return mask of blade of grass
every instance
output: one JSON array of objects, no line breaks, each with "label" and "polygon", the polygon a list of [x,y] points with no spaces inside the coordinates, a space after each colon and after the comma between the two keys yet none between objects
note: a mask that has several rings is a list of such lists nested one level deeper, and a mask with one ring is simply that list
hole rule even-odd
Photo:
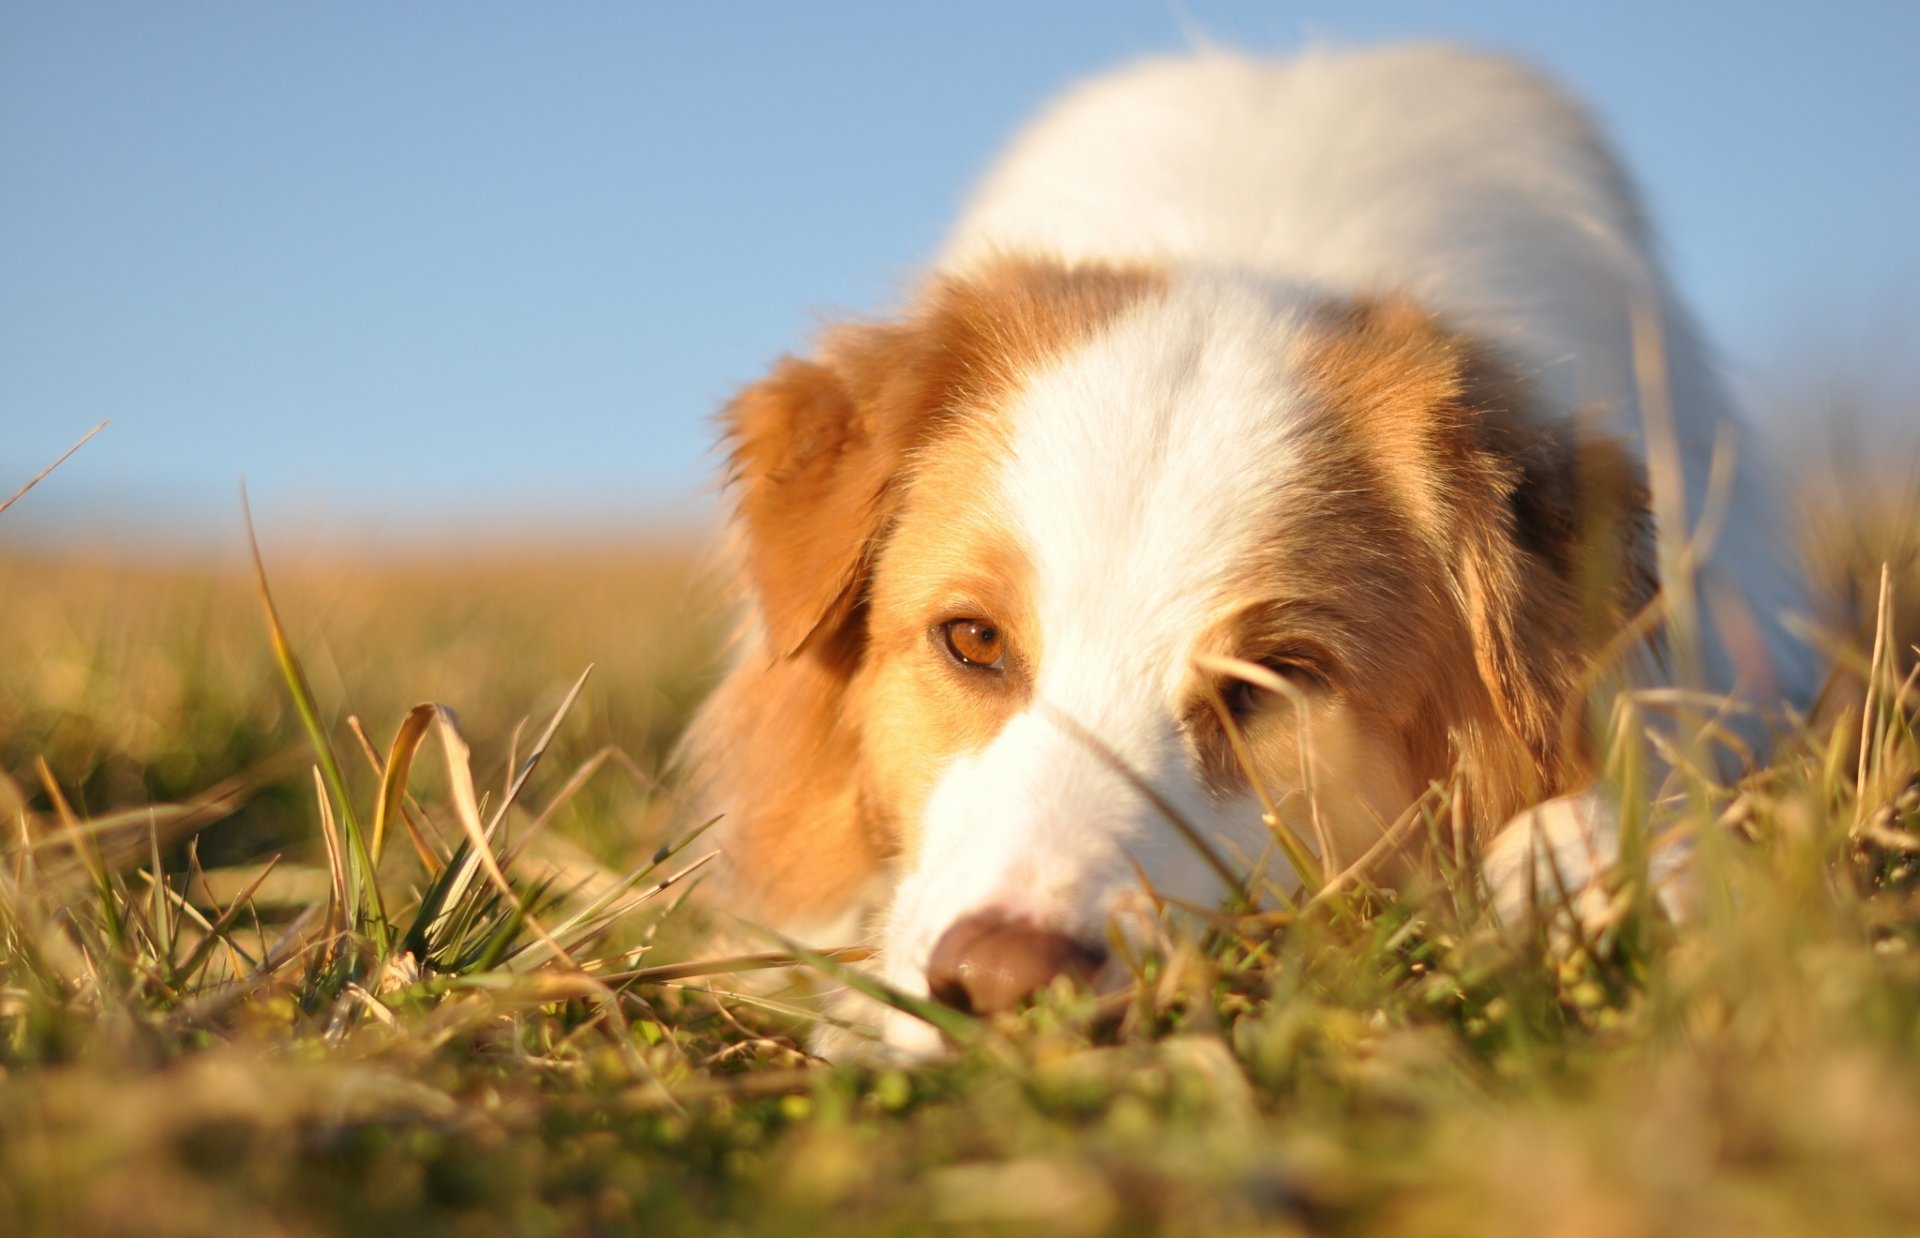
[{"label": "blade of grass", "polygon": [[544,756],[560,727],[570,712],[585,684],[595,668],[590,663],[575,681],[550,719],[546,727],[518,769],[487,826],[489,838],[499,826],[507,811],[517,799],[527,780]]},{"label": "blade of grass", "polygon": [[[471,769],[470,750],[451,711],[434,705],[435,728],[442,741],[456,815],[465,832],[474,858],[502,897],[535,936],[546,943],[565,966],[594,986],[595,997],[619,1033],[614,1038],[617,1049],[633,1071],[658,1081],[653,1070],[633,1044],[628,1023],[620,1008],[618,996],[601,982],[590,977],[532,913],[508,881],[489,845],[492,829],[481,824]],[[525,764],[509,793],[516,796],[584,684],[589,668],[574,685]],[[503,802],[498,811],[503,814],[509,805]]]},{"label": "blade of grass", "polygon": [[403,810],[403,801],[407,791],[407,781],[414,758],[433,720],[433,706],[416,704],[405,716],[393,739],[382,771],[371,840],[371,852],[374,864],[380,861],[390,824]]},{"label": "blade of grass", "polygon": [[[79,835],[98,840],[100,857],[108,871],[118,871],[137,863],[146,851],[144,834],[150,821],[159,827],[163,847],[232,815],[244,805],[254,790],[276,781],[299,766],[300,748],[290,748],[265,759],[180,804],[151,805],[106,812],[74,825]],[[71,840],[59,832],[51,832],[28,843],[37,852],[55,848],[71,849]],[[65,878],[50,871],[46,875],[51,881]]]},{"label": "blade of grass", "polygon": [[1891,626],[1890,607],[1891,573],[1889,565],[1883,562],[1880,567],[1879,588],[1876,600],[1874,638],[1869,660],[1862,710],[1855,789],[1856,805],[1863,805],[1867,797],[1870,755],[1878,750],[1877,738],[1881,722],[1880,710],[1876,701],[1876,693],[1882,681],[1882,672],[1885,665],[1887,636]]},{"label": "blade of grass", "polygon": [[108,420],[102,420],[57,458],[21,486],[4,501],[0,503],[0,513],[5,511],[48,476],[110,424]]},{"label": "blade of grass", "polygon": [[[181,975],[192,977],[204,960],[226,936],[227,931],[237,916],[282,858],[276,853],[208,928],[205,935],[181,966]],[[229,943],[229,947],[238,951],[238,947]],[[243,952],[239,952],[243,959],[249,957]]]},{"label": "blade of grass", "polygon": [[152,821],[150,813],[149,826],[150,862],[150,918],[160,939],[157,943],[157,962],[168,977],[168,983],[174,986],[174,965],[176,956],[178,926],[167,897],[171,891],[167,889],[160,851],[158,832]]},{"label": "blade of grass", "polygon": [[[1237,763],[1245,774],[1262,808],[1263,820],[1294,866],[1296,874],[1304,884],[1312,881],[1311,874],[1300,870],[1292,852],[1299,849],[1297,838],[1291,838],[1291,831],[1283,822],[1277,804],[1269,793],[1239,724],[1212,680],[1208,678],[1205,682],[1209,704],[1223,728]],[[1201,669],[1223,669],[1207,664],[1217,659],[1195,659],[1195,667]],[[1278,835],[1283,830],[1291,839],[1292,846]],[[1250,888],[1247,897],[1253,897]]]},{"label": "blade of grass", "polygon": [[905,993],[866,973],[837,960],[831,952],[812,950],[768,927],[741,920],[740,924],[748,931],[770,939],[803,964],[886,1006],[930,1025],[961,1047],[967,1047],[979,1042],[983,1025],[978,1019],[932,1000]]},{"label": "blade of grass", "polygon": [[[466,832],[471,858],[486,875],[501,896],[522,915],[526,914],[522,901],[502,870],[490,846],[491,828],[482,825],[471,769],[471,752],[458,725],[457,716],[444,706],[434,705],[432,711],[447,763],[448,776],[457,818]],[[526,924],[535,934],[546,942],[569,968],[579,970],[578,965],[533,917],[526,916]]]},{"label": "blade of grass", "polygon": [[272,596],[243,485],[241,493],[242,508],[256,582],[276,662],[294,701],[296,711],[313,747],[326,790],[332,791],[346,835],[346,864],[348,914],[362,922],[356,926],[374,941],[377,950],[384,954],[391,941],[371,853],[340,766],[321,719],[318,706],[302,666],[289,641]]},{"label": "blade of grass", "polygon": [[[602,974],[600,978],[611,984],[651,984],[800,966],[804,960],[790,953],[765,952],[700,961],[663,965],[624,972]],[[834,963],[858,963],[873,957],[875,950],[862,947],[844,947],[817,952]]]},{"label": "blade of grass", "polygon": [[335,823],[320,772],[315,768],[314,775],[321,825],[321,832],[326,851],[331,882],[325,922],[328,934],[338,934],[350,912],[348,906],[348,878]]},{"label": "blade of grass", "polygon": [[[407,829],[409,839],[424,870],[430,877],[439,874],[449,862],[450,855],[437,829],[423,829],[420,821],[426,815],[416,800],[403,789],[399,805],[400,816]],[[349,715],[347,725],[375,777],[384,779],[386,766],[358,717]]]},{"label": "blade of grass", "polygon": [[596,751],[577,767],[562,787],[535,816],[521,842],[540,831],[556,812],[567,804],[584,787],[587,782],[614,755],[615,749],[609,746]]},{"label": "blade of grass", "polygon": [[[719,856],[719,852],[709,852],[682,869],[662,879],[643,891],[631,892],[632,885],[643,879],[650,866],[615,884],[585,907],[552,930],[555,940],[565,942],[571,939],[570,949],[579,950],[603,933],[615,920],[630,914],[662,893],[681,884]],[[540,942],[515,955],[515,964],[523,966],[545,959]]]},{"label": "blade of grass", "polygon": [[[73,943],[51,929],[29,904],[27,891],[0,878],[0,930],[10,946],[11,961],[18,961],[39,984],[46,998],[61,1003],[68,997],[71,983],[83,968],[81,961],[75,957]],[[52,957],[63,954],[66,968],[57,967]]]},{"label": "blade of grass", "polygon": [[1237,874],[1221,855],[1191,823],[1105,743],[1072,718],[1056,710],[1048,709],[1048,715],[1064,730],[1098,756],[1173,827],[1220,879],[1235,900],[1243,903],[1248,899],[1249,879]]},{"label": "blade of grass", "polygon": [[1346,886],[1362,878],[1368,870],[1396,849],[1411,832],[1413,827],[1425,822],[1428,801],[1435,797],[1435,790],[1430,788],[1429,792],[1413,802],[1381,835],[1365,852],[1350,865],[1324,883],[1308,902],[1305,910],[1309,910],[1334,896]]},{"label": "blade of grass", "polygon": [[176,1025],[184,1027],[203,1026],[273,979],[280,971],[323,942],[331,939],[330,933],[318,938],[308,938],[306,934],[323,909],[311,905],[288,925],[265,951],[257,968],[244,976],[201,993],[176,1011],[172,1019]]},{"label": "blade of grass", "polygon": [[36,768],[43,786],[62,825],[62,834],[92,881],[100,908],[108,929],[109,940],[118,954],[124,956],[127,949],[126,923],[103,858],[93,837],[84,829],[65,797],[44,757],[36,757]]},{"label": "blade of grass", "polygon": [[513,904],[510,914],[503,918],[488,937],[475,959],[465,970],[470,974],[482,974],[494,972],[531,914],[531,908],[540,903],[550,888],[551,881],[539,881]]},{"label": "blade of grass", "polygon": [[[477,870],[484,865],[497,874],[501,870],[492,853],[491,842],[505,814],[519,794],[570,711],[593,668],[590,664],[574,683],[518,771],[490,822],[475,835],[470,828],[468,842],[449,863],[449,868],[430,893],[406,935],[408,947],[419,954],[441,917],[457,909]],[[457,715],[442,705],[423,705],[439,722],[443,746],[456,745],[459,753],[457,762],[452,748],[447,748],[450,770],[457,764],[462,772],[452,773],[456,808],[464,830],[469,826],[469,812],[473,825],[478,826],[481,810],[474,791],[469,760],[471,754],[459,729]]]},{"label": "blade of grass", "polygon": [[[1291,702],[1305,724],[1305,700],[1297,687],[1265,667],[1238,659],[1199,654],[1194,660],[1196,667],[1243,680],[1265,690],[1275,692]],[[1262,795],[1262,802],[1269,828],[1310,894],[1317,893],[1326,880],[1319,863],[1305,843],[1279,815],[1277,809]],[[1319,823],[1317,801],[1312,784],[1309,758],[1303,753],[1304,788],[1314,815],[1317,833],[1326,835]],[[1218,705],[1224,712],[1224,701]],[[1302,726],[1303,743],[1306,731]]]}]

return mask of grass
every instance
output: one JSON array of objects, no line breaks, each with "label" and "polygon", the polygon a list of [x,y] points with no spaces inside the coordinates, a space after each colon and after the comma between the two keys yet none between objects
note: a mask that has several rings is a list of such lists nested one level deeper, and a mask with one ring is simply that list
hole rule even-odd
[{"label": "grass", "polygon": [[717,608],[691,554],[663,548],[509,546],[377,561],[267,547],[276,619],[268,618],[250,565],[11,547],[0,562],[0,1233],[898,1233],[1897,1234],[1920,1215],[1920,759],[1908,671],[1920,602],[1912,508],[1846,497],[1807,522],[1828,593],[1861,617],[1836,700],[1737,791],[1653,822],[1700,835],[1704,891],[1699,922],[1677,930],[1642,910],[1629,881],[1610,928],[1554,940],[1504,933],[1456,891],[1337,896],[1289,917],[1230,915],[1143,970],[1123,1002],[1056,992],[1020,1017],[954,1027],[966,1049],[921,1069],[822,1064],[805,1054],[805,997],[787,989],[730,993],[719,981],[740,962],[705,958],[683,890],[695,881],[659,771],[676,733],[713,674]]}]

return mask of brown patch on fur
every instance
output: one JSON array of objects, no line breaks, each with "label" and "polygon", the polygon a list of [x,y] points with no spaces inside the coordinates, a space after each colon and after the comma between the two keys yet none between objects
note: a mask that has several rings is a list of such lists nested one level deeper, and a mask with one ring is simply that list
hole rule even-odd
[{"label": "brown patch on fur", "polygon": [[[740,883],[768,919],[791,922],[829,917],[850,905],[868,878],[902,845],[899,805],[925,800],[923,753],[970,745],[997,713],[958,703],[919,710],[896,679],[871,670],[870,641],[886,640],[895,659],[924,651],[908,647],[925,629],[911,588],[875,589],[874,572],[906,510],[925,510],[934,529],[944,506],[955,518],[979,508],[960,471],[915,497],[933,462],[992,447],[991,413],[1028,373],[1162,286],[1150,271],[1010,259],[971,276],[936,280],[905,323],[841,327],[829,334],[818,360],[783,359],[768,378],[743,393],[725,413],[744,577],[765,646],[750,649],[695,722],[686,750],[707,803],[728,814],[725,843]],[[919,576],[963,580],[994,560],[992,528],[981,525],[972,545],[953,530],[926,539]],[[912,725],[891,721],[886,737],[865,735],[867,711],[884,696],[891,720],[904,709]],[[1010,564],[977,588],[1008,595],[1019,572]],[[869,623],[877,599],[889,621],[883,629]]]},{"label": "brown patch on fur", "polygon": [[[1392,719],[1420,781],[1445,776],[1456,759],[1465,767],[1476,816],[1492,828],[1537,799],[1576,788],[1592,777],[1582,689],[1592,657],[1654,593],[1647,500],[1638,467],[1621,445],[1536,414],[1533,395],[1512,370],[1471,340],[1448,332],[1408,301],[1357,303],[1338,311],[1328,331],[1304,344],[1300,368],[1319,393],[1335,434],[1323,447],[1340,477],[1370,477],[1382,503],[1349,505],[1345,538],[1392,548],[1401,565],[1386,570],[1395,587],[1373,592],[1399,636],[1375,648],[1392,652],[1392,666],[1371,668],[1401,679],[1399,698],[1419,701],[1417,717]],[[1354,576],[1362,566],[1321,546],[1315,556]],[[1472,667],[1462,667],[1459,651],[1471,650]],[[1392,699],[1365,692],[1355,700]]]},{"label": "brown patch on fur", "polygon": [[706,811],[725,813],[723,850],[732,862],[737,887],[757,897],[750,911],[780,922],[828,918],[855,898],[887,853],[887,841],[862,828],[855,785],[848,773],[858,764],[860,734],[843,712],[846,675],[827,658],[764,659],[755,652],[752,665],[736,669],[704,705],[686,740],[686,752]]},{"label": "brown patch on fur", "polygon": [[[980,492],[981,479],[993,477],[1003,439],[997,419],[989,419],[945,441],[937,457],[923,462],[876,572],[868,621],[869,653],[851,691],[866,716],[886,721],[866,732],[861,777],[866,820],[896,840],[909,863],[918,852],[918,821],[946,756],[982,749],[1031,698],[1033,676],[1040,654],[1031,608],[1033,592],[1029,557]],[[954,618],[984,618],[1001,632],[1003,668],[995,673],[960,666],[949,656],[935,627]]]}]

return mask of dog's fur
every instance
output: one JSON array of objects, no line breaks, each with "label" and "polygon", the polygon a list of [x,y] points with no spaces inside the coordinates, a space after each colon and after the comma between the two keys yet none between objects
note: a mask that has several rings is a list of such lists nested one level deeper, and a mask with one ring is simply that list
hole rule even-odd
[{"label": "dog's fur", "polygon": [[[1144,64],[1082,86],[1029,129],[985,182],[909,312],[896,322],[844,326],[740,395],[725,416],[748,630],[732,672],[696,720],[687,752],[703,802],[721,814],[734,909],[820,941],[869,928],[888,982],[924,994],[930,958],[954,925],[986,916],[1086,944],[1147,928],[1144,885],[1180,901],[1216,904],[1225,892],[1218,869],[1166,816],[1175,812],[1233,865],[1280,871],[1260,792],[1336,871],[1363,854],[1430,784],[1457,776],[1484,839],[1515,818],[1547,825],[1577,871],[1607,835],[1584,719],[1597,659],[1658,592],[1644,416],[1671,435],[1681,467],[1661,517],[1725,513],[1702,591],[1721,617],[1704,642],[1705,675],[1715,690],[1805,700],[1814,668],[1778,621],[1802,602],[1774,523],[1774,501],[1744,435],[1721,438],[1729,485],[1710,485],[1710,460],[1732,410],[1695,330],[1658,275],[1634,194],[1582,111],[1530,72],[1502,59],[1444,47],[1404,47],[1267,61],[1214,53]],[[1490,846],[1505,882],[1525,871],[1517,825]],[[931,1046],[923,1025],[886,1015],[886,1040],[907,1052]],[[1659,675],[1657,639],[1632,658],[1637,683]],[[992,654],[998,666],[963,664],[949,641]],[[1255,689],[1225,659],[1267,668]]]}]

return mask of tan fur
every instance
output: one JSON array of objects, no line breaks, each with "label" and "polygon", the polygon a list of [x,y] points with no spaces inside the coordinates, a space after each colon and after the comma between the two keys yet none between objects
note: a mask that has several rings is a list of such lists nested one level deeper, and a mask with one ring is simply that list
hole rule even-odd
[{"label": "tan fur", "polygon": [[[1018,571],[1003,537],[983,528],[974,541],[940,534],[941,489],[967,485],[966,453],[992,449],[994,412],[1024,375],[1161,286],[1144,271],[1010,260],[962,278],[936,280],[904,324],[847,326],[830,332],[818,360],[783,359],[768,378],[743,393],[725,413],[746,589],[760,630],[690,732],[685,755],[704,799],[730,815],[724,835],[741,891],[755,914],[790,923],[830,917],[900,846],[904,806],[918,806],[930,785],[931,753],[985,742],[993,711],[950,695],[980,687],[928,686],[899,669],[936,616],[916,614],[936,602],[914,594],[909,570],[876,609],[890,621],[878,634],[887,657],[869,657],[872,570],[906,511],[925,512],[924,556],[968,552],[985,604],[1010,604]],[[887,728],[864,726],[871,710],[885,710]]]},{"label": "tan fur", "polygon": [[[1031,566],[1025,552],[990,507],[983,511],[978,491],[1004,441],[1001,418],[988,411],[923,461],[876,571],[868,617],[869,656],[852,689],[864,715],[878,723],[869,729],[861,778],[867,818],[896,838],[909,864],[917,853],[919,815],[945,757],[984,747],[1031,697],[1032,671],[1041,655],[1031,614]],[[948,619],[987,617],[1002,633],[1005,669],[996,677],[955,666],[933,628]]]}]

